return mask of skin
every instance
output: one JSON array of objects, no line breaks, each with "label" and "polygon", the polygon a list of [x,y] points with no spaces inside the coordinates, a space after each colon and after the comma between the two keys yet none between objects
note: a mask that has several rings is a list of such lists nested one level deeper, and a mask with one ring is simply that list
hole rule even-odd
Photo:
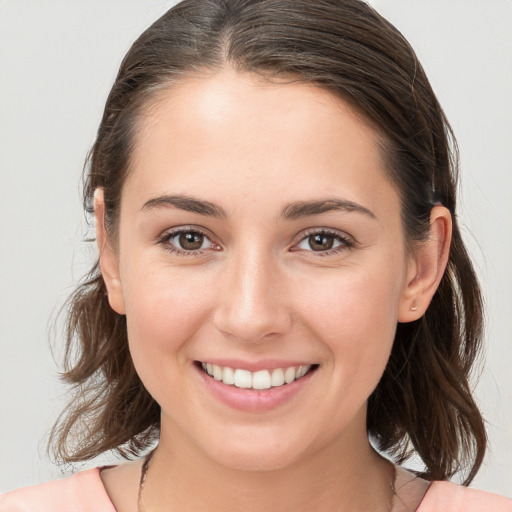
[{"label": "skin", "polygon": [[[163,91],[147,109],[135,141],[132,165],[123,189],[117,239],[109,239],[103,227],[104,202],[101,189],[95,196],[101,267],[113,309],[127,318],[131,354],[140,377],[162,409],[161,441],[150,466],[143,499],[147,510],[286,510],[389,510],[394,473],[392,465],[376,454],[369,444],[365,428],[367,399],[378,383],[389,356],[397,323],[415,320],[423,314],[440,281],[447,260],[451,228],[449,211],[439,205],[432,209],[430,239],[411,254],[406,250],[398,192],[385,173],[378,147],[378,134],[343,101],[316,87],[299,84],[271,84],[257,77],[227,69],[217,74],[191,77]],[[284,403],[266,412],[242,411],[222,403],[207,390],[194,361],[209,361],[220,358],[248,362],[291,360],[319,365],[303,387]],[[119,512],[135,511],[140,462],[101,472],[105,486]],[[162,202],[162,196],[184,196],[215,205],[218,216],[184,210]],[[290,216],[290,204],[328,200],[349,201],[352,207]],[[179,244],[175,228],[205,233],[201,250],[175,252]],[[335,251],[312,250],[310,235],[328,230],[327,242],[335,245]]]}]

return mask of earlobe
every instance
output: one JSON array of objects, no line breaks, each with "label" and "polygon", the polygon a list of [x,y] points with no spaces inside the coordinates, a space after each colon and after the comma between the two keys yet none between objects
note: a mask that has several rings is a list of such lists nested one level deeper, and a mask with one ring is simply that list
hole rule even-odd
[{"label": "earlobe", "polygon": [[105,208],[103,190],[97,187],[94,194],[94,210],[96,229],[96,238],[98,246],[101,273],[107,289],[109,303],[113,310],[120,314],[125,314],[125,309],[124,298],[119,270],[118,260],[116,252],[112,246],[105,225]]},{"label": "earlobe", "polygon": [[434,206],[431,211],[429,236],[427,240],[419,243],[416,251],[411,259],[399,309],[398,322],[409,322],[419,319],[425,312],[429,305],[431,300],[437,289],[445,271],[448,261],[452,235],[452,220],[450,211],[442,206]]}]

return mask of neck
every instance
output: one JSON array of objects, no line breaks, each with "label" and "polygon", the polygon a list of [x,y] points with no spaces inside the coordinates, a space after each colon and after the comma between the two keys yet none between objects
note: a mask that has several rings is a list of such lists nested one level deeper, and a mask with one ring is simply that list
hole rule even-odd
[{"label": "neck", "polygon": [[248,512],[270,510],[277,512],[293,510],[301,512],[314,510],[324,512],[367,511],[389,511],[394,473],[392,465],[376,454],[369,443],[365,431],[361,436],[361,429],[348,430],[321,449],[288,464],[284,468],[265,470],[251,470],[237,469],[217,463],[190,443],[186,435],[178,436],[173,428],[170,433],[163,427],[161,440],[149,467],[143,495],[143,511],[191,511],[217,509],[227,512],[241,511]]}]

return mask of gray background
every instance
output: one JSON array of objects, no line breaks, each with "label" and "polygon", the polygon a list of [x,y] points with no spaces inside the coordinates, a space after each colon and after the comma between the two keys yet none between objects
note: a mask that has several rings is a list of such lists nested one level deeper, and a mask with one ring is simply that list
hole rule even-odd
[{"label": "gray background", "polygon": [[[85,154],[92,143],[105,100],[121,59],[135,37],[174,2],[161,0],[0,0],[0,491],[48,480],[62,473],[45,458],[46,434],[63,404],[65,389],[57,380],[57,370],[48,341],[51,336],[59,346],[60,332],[49,333],[57,310],[94,257],[94,248],[81,240],[89,234],[81,209],[78,183]],[[512,255],[512,1],[506,0],[375,0],[371,3],[404,33],[418,53],[459,140],[462,161],[460,221],[483,284],[487,307],[486,362],[477,387],[477,396],[488,422],[491,449],[473,486],[512,496]]]}]

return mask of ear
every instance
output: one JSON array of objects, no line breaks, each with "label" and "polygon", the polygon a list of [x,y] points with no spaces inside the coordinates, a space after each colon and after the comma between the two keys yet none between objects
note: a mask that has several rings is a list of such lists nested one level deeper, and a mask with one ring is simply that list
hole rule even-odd
[{"label": "ear", "polygon": [[99,257],[101,273],[107,289],[109,303],[113,310],[120,314],[125,314],[125,308],[123,291],[120,277],[118,259],[117,254],[112,245],[105,227],[105,206],[103,189],[97,188],[94,194],[94,209],[96,229],[96,236],[100,257]]},{"label": "ear", "polygon": [[443,206],[437,205],[432,208],[430,219],[430,229],[428,239],[423,242],[419,242],[414,254],[411,256],[407,272],[407,279],[400,303],[398,318],[398,322],[409,322],[419,319],[425,312],[438,287],[447,265],[452,237],[452,219],[450,211]]}]

